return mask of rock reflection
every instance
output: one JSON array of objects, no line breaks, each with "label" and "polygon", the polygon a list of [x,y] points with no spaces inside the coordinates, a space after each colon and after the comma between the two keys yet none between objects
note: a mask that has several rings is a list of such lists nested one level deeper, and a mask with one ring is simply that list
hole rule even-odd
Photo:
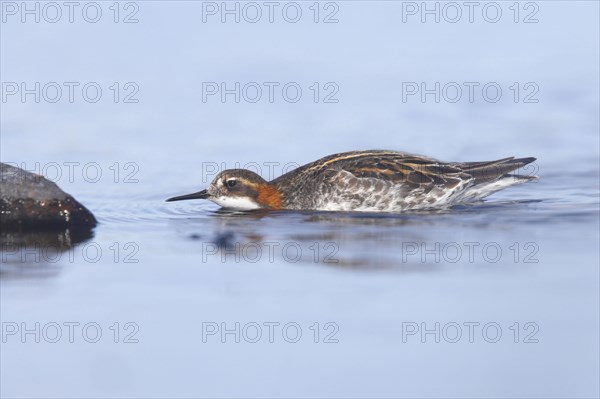
[{"label": "rock reflection", "polygon": [[62,229],[50,229],[39,231],[33,231],[25,229],[13,231],[1,231],[0,236],[0,255],[1,259],[0,274],[3,278],[19,278],[53,276],[59,273],[62,265],[72,259],[72,249],[79,244],[89,240],[93,237],[93,229],[70,227]]}]

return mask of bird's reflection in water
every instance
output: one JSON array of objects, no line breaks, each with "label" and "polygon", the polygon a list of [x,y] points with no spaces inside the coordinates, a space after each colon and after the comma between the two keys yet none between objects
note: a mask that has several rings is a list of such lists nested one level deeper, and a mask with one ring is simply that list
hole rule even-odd
[{"label": "bird's reflection in water", "polygon": [[212,259],[222,263],[267,261],[273,263],[308,264],[320,264],[355,269],[395,268],[402,271],[423,271],[435,269],[436,265],[418,260],[414,261],[403,256],[402,252],[406,243],[428,242],[428,230],[437,223],[436,218],[450,211],[444,210],[403,214],[374,214],[337,212],[253,211],[242,212],[238,211],[218,210],[210,213],[208,218],[177,220],[185,224],[185,236],[202,242],[203,259]]},{"label": "bird's reflection in water", "polygon": [[65,263],[73,262],[73,255],[72,251],[77,245],[93,238],[93,230],[89,228],[76,226],[67,228],[46,229],[39,231],[27,229],[12,231],[1,231],[0,236],[0,255],[1,259],[0,274],[3,279],[10,278],[21,278],[51,276],[57,275]]}]

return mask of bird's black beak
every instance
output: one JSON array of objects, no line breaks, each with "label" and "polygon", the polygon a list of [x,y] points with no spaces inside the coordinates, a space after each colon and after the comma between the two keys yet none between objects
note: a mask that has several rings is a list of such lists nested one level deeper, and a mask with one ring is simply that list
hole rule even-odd
[{"label": "bird's black beak", "polygon": [[206,199],[210,197],[210,195],[207,191],[206,189],[195,193],[179,196],[170,198],[166,200],[168,202],[185,200],[196,199]]}]

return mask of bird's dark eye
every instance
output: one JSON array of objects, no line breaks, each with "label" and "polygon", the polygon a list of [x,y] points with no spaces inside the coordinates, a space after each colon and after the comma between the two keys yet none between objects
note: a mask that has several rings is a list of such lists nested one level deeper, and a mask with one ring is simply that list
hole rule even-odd
[{"label": "bird's dark eye", "polygon": [[236,186],[237,182],[236,180],[232,179],[228,180],[226,182],[227,187],[231,188],[235,186]]}]

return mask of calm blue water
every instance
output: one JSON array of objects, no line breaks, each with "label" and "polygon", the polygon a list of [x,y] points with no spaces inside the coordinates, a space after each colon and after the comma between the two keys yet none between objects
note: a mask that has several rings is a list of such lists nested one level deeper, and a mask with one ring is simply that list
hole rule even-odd
[{"label": "calm blue water", "polygon": [[[262,20],[253,24],[254,10],[240,3],[240,23],[230,14],[221,24],[220,3],[145,1],[128,4],[98,3],[102,13],[98,23],[86,22],[81,13],[86,3],[80,3],[70,24],[66,6],[58,23],[45,22],[56,14],[40,2],[40,23],[31,16],[21,23],[21,3],[2,2],[0,62],[3,100],[1,104],[2,160],[47,175],[96,214],[101,224],[80,244],[72,231],[43,239],[67,243],[59,254],[33,236],[21,250],[3,253],[0,286],[2,333],[0,372],[2,397],[470,397],[599,397],[599,27],[597,2],[498,2],[502,14],[495,24],[495,6],[481,2],[469,23],[466,5],[457,23],[455,10],[439,3],[440,23],[431,14],[421,23],[421,2],[298,2],[302,15],[295,24],[294,4],[279,2],[269,23],[267,6],[261,6]],[[522,173],[540,175],[540,181],[507,189],[484,202],[437,213],[374,215],[303,212],[221,213],[216,205],[199,201],[164,203],[166,198],[203,189],[219,169],[246,166],[269,178],[333,152],[377,148],[403,150],[451,161],[477,161],[511,156],[536,156],[539,161]],[[95,8],[87,5],[86,18],[93,21]],[[421,101],[421,82],[430,92]],[[221,100],[221,82],[230,92]],[[33,92],[22,97],[22,83]]]}]

